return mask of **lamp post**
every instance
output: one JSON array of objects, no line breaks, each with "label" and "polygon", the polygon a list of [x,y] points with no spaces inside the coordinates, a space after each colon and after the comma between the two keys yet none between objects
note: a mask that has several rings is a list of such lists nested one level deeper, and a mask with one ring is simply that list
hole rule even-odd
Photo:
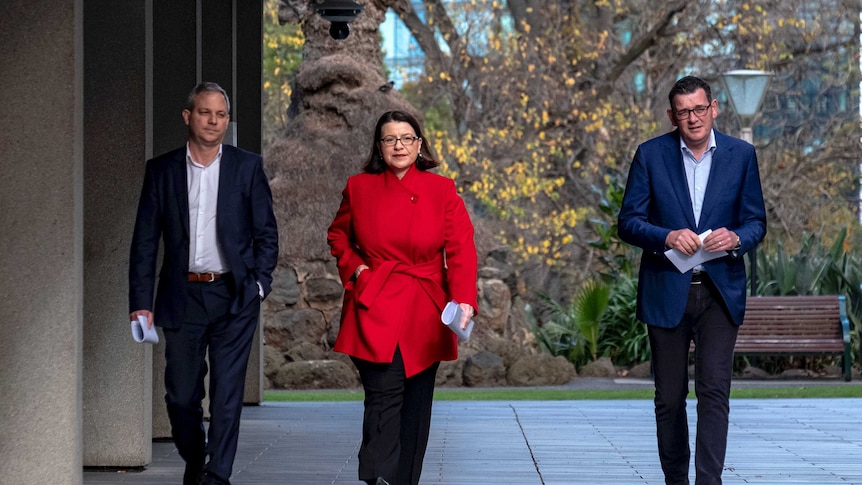
[{"label": "lamp post", "polygon": [[[772,73],[756,70],[740,69],[724,72],[721,77],[727,91],[729,101],[740,122],[741,128],[741,138],[747,142],[753,145],[753,121],[760,107],[765,94],[767,85]],[[756,247],[749,252],[749,265],[751,269],[750,295],[755,297],[757,286]]]}]

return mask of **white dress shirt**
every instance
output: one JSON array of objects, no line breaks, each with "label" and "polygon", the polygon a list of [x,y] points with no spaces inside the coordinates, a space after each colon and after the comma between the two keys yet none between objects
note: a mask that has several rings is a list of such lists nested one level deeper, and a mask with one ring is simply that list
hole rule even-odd
[{"label": "white dress shirt", "polygon": [[187,146],[186,154],[188,181],[189,223],[190,238],[189,251],[189,272],[200,273],[215,273],[222,274],[230,271],[218,242],[216,224],[219,178],[219,174],[222,151],[221,146],[215,158],[210,164],[205,166],[194,160]]}]

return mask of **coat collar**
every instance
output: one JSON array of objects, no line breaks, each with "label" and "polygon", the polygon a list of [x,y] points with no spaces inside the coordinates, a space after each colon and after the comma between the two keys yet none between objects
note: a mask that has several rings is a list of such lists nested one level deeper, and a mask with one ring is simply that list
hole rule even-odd
[{"label": "coat collar", "polygon": [[[179,214],[186,237],[190,236],[189,221],[188,180],[188,172],[186,154],[186,147],[176,150],[172,165],[174,188]],[[237,167],[235,153],[231,146],[223,144],[219,172],[219,195],[228,193],[230,185],[236,178]],[[217,214],[222,214],[231,209],[224,204],[228,204],[226,197],[218,196],[217,201]],[[217,224],[223,218],[217,217]]]},{"label": "coat collar", "polygon": [[728,180],[738,180],[738,178],[730,176],[733,169],[731,144],[726,142],[722,144],[721,139],[727,139],[724,135],[715,130],[716,147],[712,156],[712,164],[702,207],[700,221],[702,227],[709,223],[710,216],[720,199],[720,194],[727,189]]},{"label": "coat collar", "polygon": [[685,173],[685,169],[681,150],[679,130],[678,129],[671,132],[668,139],[669,146],[665,149],[671,154],[668,159],[670,163],[668,171],[673,192],[686,217],[689,227],[694,228],[696,227],[694,216],[693,207],[688,188],[688,184]]},{"label": "coat collar", "polygon": [[671,164],[668,170],[670,176],[674,194],[683,209],[690,227],[695,229],[698,234],[708,226],[709,216],[716,204],[720,194],[725,188],[726,181],[733,179],[728,176],[730,168],[731,153],[730,144],[725,141],[727,137],[717,130],[713,129],[716,145],[712,155],[712,163],[698,225],[695,221],[693,207],[687,181],[682,154],[679,130],[675,130],[669,134],[669,149],[674,155],[670,158]]},{"label": "coat collar", "polygon": [[176,151],[171,164],[172,178],[174,182],[174,187],[175,199],[177,202],[177,209],[182,222],[182,227],[186,237],[189,238],[189,213],[188,190],[188,176],[186,164],[186,145]]},{"label": "coat collar", "polygon": [[218,215],[226,215],[229,211],[237,209],[229,207],[230,202],[226,194],[230,194],[230,188],[237,179],[236,173],[238,166],[236,160],[235,153],[231,146],[222,145],[222,156],[219,169],[219,183],[217,201],[217,210],[216,223],[219,234],[223,233],[221,225],[225,218]]}]

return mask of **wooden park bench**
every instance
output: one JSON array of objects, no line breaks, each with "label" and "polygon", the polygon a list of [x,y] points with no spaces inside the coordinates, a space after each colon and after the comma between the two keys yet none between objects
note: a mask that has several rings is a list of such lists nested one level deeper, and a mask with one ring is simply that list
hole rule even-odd
[{"label": "wooden park bench", "polygon": [[768,296],[747,298],[744,322],[739,331],[735,348],[735,354],[768,356],[783,355],[810,356],[834,354],[841,354],[843,361],[843,376],[845,381],[851,381],[851,362],[849,321],[847,316],[845,298],[842,294],[829,296]]}]

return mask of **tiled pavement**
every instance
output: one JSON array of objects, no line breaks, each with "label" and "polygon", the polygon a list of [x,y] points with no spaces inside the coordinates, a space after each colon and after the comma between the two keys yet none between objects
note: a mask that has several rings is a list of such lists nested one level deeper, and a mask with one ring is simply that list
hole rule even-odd
[{"label": "tiled pavement", "polygon": [[[657,458],[652,403],[648,400],[613,401],[435,401],[431,434],[421,484],[472,484],[591,485],[664,484]],[[862,399],[734,399],[731,404],[731,423],[724,484],[795,485],[862,484]],[[239,449],[231,482],[235,485],[328,484],[358,485],[356,455],[359,446],[362,405],[358,402],[326,403],[269,403],[244,409]],[[153,443],[153,463],[141,471],[85,471],[84,485],[111,484],[155,485],[180,483],[183,466],[171,443]],[[693,400],[688,404],[693,439],[695,408]]]}]

